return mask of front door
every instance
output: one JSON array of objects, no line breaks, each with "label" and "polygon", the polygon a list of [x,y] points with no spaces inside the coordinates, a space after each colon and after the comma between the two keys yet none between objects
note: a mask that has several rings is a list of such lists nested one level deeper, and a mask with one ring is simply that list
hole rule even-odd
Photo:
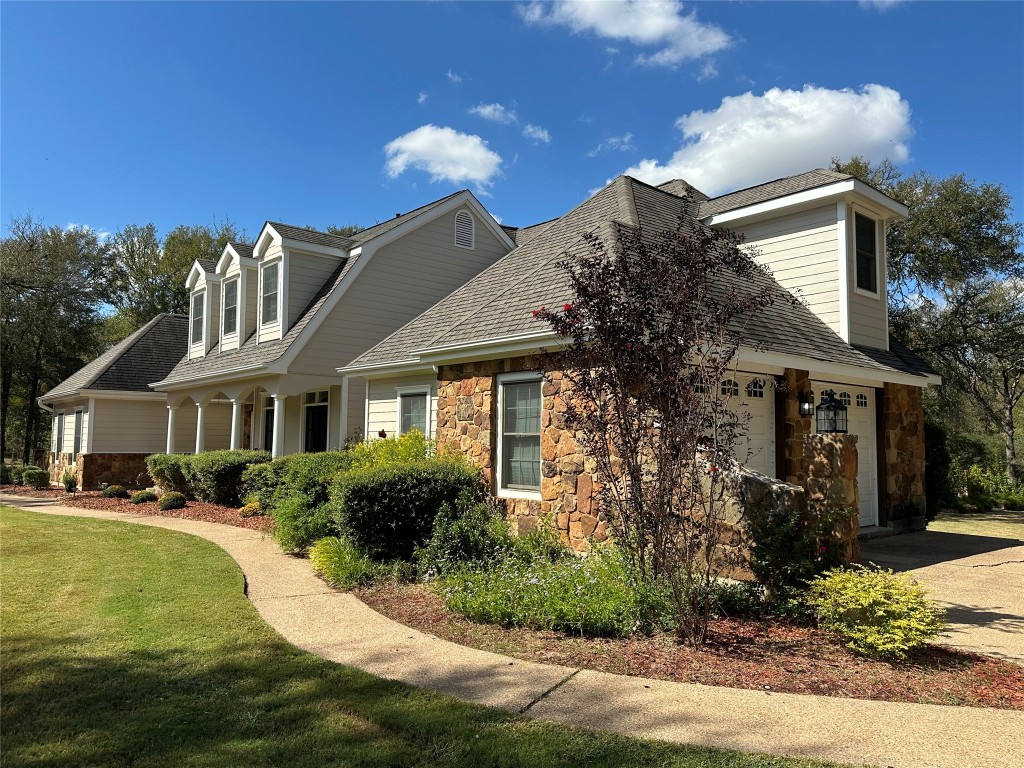
[{"label": "front door", "polygon": [[328,428],[328,404],[306,406],[305,423],[305,452],[322,452],[327,450]]}]

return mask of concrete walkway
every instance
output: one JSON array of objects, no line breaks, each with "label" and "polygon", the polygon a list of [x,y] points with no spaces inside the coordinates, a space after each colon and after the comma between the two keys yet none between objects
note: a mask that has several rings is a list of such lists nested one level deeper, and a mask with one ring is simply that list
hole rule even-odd
[{"label": "concrete walkway", "polygon": [[536,718],[644,738],[850,763],[911,768],[1020,768],[1024,748],[1024,712],[871,701],[753,691],[651,680],[527,662],[454,644],[416,631],[383,617],[349,594],[331,590],[313,574],[307,561],[283,555],[273,541],[253,531],[222,525],[177,519],[77,509],[14,497],[0,497],[1,502],[46,513],[132,522],[196,535],[216,543],[235,559],[246,576],[248,597],[264,619],[290,642],[320,656],[381,676]]},{"label": "concrete walkway", "polygon": [[923,583],[932,598],[946,608],[950,626],[939,642],[1024,664],[1024,542],[1013,539],[933,531],[922,532],[866,541],[861,543],[861,560],[898,571],[905,571]]}]

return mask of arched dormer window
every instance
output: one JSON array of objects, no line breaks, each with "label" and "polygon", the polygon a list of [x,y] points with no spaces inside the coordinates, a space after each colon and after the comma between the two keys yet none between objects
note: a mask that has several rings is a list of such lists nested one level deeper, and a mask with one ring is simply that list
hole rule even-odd
[{"label": "arched dormer window", "polygon": [[473,249],[475,246],[475,222],[474,218],[468,211],[460,210],[455,214],[455,245],[462,248]]}]

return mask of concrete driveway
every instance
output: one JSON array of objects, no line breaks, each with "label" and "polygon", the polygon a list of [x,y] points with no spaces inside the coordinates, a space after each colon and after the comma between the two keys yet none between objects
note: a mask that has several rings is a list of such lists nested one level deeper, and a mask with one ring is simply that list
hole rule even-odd
[{"label": "concrete driveway", "polygon": [[948,610],[949,628],[941,640],[946,644],[991,655],[1024,664],[1024,541],[958,533],[924,531],[916,533],[869,540],[861,542],[861,561],[911,574],[925,585],[931,596]]}]

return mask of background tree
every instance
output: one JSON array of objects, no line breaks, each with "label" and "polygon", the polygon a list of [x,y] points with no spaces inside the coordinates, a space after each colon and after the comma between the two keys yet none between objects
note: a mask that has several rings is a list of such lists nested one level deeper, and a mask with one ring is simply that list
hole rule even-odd
[{"label": "background tree", "polygon": [[560,310],[541,309],[537,312],[568,345],[553,357],[553,368],[564,372],[559,391],[566,404],[566,426],[576,432],[584,452],[596,460],[596,488],[637,579],[650,585],[669,584],[681,635],[693,645],[702,644],[713,608],[714,582],[724,566],[718,543],[726,517],[722,495],[725,472],[733,463],[736,441],[746,431],[746,422],[719,392],[720,382],[731,374],[745,326],[773,302],[791,300],[739,246],[738,236],[700,226],[691,210],[678,231],[654,234],[621,226],[613,236],[615,244],[609,253],[599,236],[587,236],[587,247],[562,261],[575,299]]},{"label": "background tree", "polygon": [[1024,285],[1024,258],[1021,253],[1022,223],[1014,221],[1008,193],[998,185],[976,183],[959,174],[940,179],[922,171],[905,177],[889,160],[874,165],[859,156],[846,161],[833,160],[833,169],[856,176],[909,206],[911,212],[905,221],[893,224],[887,231],[888,286],[891,332],[932,363],[943,376],[946,385],[926,397],[927,412],[935,439],[949,439],[954,467],[965,467],[978,458],[978,447],[987,434],[998,434],[1002,447],[1001,468],[1014,483],[1020,478],[1018,424],[1021,420],[1021,394],[1024,384],[1020,350],[1024,328],[1022,289]]}]

